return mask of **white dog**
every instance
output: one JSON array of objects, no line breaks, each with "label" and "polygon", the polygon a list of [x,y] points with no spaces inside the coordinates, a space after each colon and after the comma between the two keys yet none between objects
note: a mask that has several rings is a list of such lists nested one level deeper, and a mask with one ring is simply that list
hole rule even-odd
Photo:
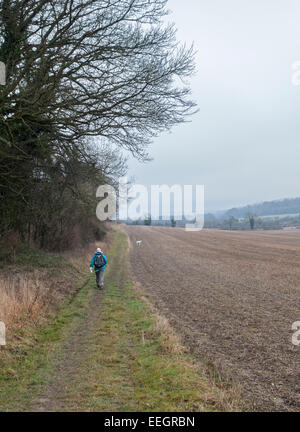
[{"label": "white dog", "polygon": [[141,246],[142,242],[141,240],[137,241],[136,240],[136,244],[139,248]]}]

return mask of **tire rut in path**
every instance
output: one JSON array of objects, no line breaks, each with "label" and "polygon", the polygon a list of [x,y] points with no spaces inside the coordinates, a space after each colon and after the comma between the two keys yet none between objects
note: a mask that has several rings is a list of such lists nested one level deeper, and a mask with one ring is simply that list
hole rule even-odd
[{"label": "tire rut in path", "polygon": [[69,337],[60,348],[60,352],[56,354],[58,357],[55,362],[55,366],[47,378],[50,383],[39,398],[35,400],[30,410],[31,411],[68,411],[69,407],[68,402],[68,392],[77,390],[72,387],[73,377],[77,376],[78,370],[77,366],[82,360],[88,347],[88,336],[96,329],[100,314],[103,292],[95,289],[89,292],[90,297],[89,302],[89,306],[85,312],[85,316],[78,321],[74,326]]},{"label": "tire rut in path", "polygon": [[[78,383],[80,366],[87,357],[90,346],[91,335],[95,334],[98,328],[101,314],[101,305],[103,298],[103,292],[96,289],[90,288],[86,295],[90,296],[88,303],[84,311],[84,316],[71,323],[71,331],[65,340],[63,340],[59,348],[54,352],[54,366],[50,366],[50,371],[45,375],[50,384],[46,385],[44,389],[31,405],[30,410],[35,412],[42,411],[78,411],[82,410],[82,406],[73,406],[71,394],[77,391],[76,382]],[[111,259],[105,280],[106,287],[111,283],[117,283],[121,290],[124,282],[124,270],[121,264],[124,262],[126,253],[121,247],[117,248]],[[87,369],[89,367],[87,359]]]}]

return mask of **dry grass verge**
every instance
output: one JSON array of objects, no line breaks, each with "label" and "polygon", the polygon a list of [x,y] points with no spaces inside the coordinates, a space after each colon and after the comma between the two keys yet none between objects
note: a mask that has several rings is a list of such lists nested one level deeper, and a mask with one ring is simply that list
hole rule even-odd
[{"label": "dry grass verge", "polygon": [[99,242],[91,243],[87,247],[66,252],[59,255],[38,251],[22,246],[20,254],[16,258],[14,263],[5,266],[0,275],[0,320],[6,324],[7,349],[13,348],[18,341],[31,334],[33,330],[45,322],[50,313],[54,312],[62,303],[73,298],[82,285],[80,281],[85,279],[84,273],[89,276],[88,270],[91,257],[96,247],[100,247],[106,252],[112,240],[112,233],[108,232],[106,242]]}]

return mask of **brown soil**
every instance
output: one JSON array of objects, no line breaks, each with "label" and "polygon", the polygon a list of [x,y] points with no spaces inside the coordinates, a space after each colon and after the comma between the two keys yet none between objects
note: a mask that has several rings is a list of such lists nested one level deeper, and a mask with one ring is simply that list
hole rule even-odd
[{"label": "brown soil", "polygon": [[[130,259],[134,276],[164,315],[168,317],[171,323],[183,336],[185,341],[197,355],[216,366],[225,376],[231,377],[242,386],[245,399],[255,411],[298,411],[300,407],[300,348],[291,344],[292,323],[300,320],[300,231],[280,232],[231,232],[207,230],[194,233],[179,229],[148,227],[125,227],[131,241]],[[136,246],[136,240],[142,240],[142,246]]]}]

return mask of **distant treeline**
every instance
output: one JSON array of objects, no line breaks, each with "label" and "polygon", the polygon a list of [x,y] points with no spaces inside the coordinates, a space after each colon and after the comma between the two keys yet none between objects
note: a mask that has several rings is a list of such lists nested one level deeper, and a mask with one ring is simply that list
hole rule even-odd
[{"label": "distant treeline", "polygon": [[205,217],[205,228],[228,230],[253,230],[257,229],[262,230],[279,230],[291,227],[300,228],[300,215],[291,216],[291,215],[282,216],[262,217],[264,216],[259,217],[252,213],[248,213],[248,215],[243,218],[236,218],[232,216],[223,215],[222,217],[216,217],[212,214],[207,214]]},{"label": "distant treeline", "polygon": [[242,218],[246,217],[250,213],[254,214],[258,216],[277,215],[300,214],[300,198],[294,198],[290,199],[285,199],[279,200],[260,203],[238,208],[233,208],[229,210],[225,213],[225,217],[229,217]]},{"label": "distant treeline", "polygon": [[51,2],[43,0],[2,0],[0,6],[0,60],[6,64],[6,85],[0,87],[0,241],[10,233],[16,234],[25,242],[33,242],[42,248],[53,249],[64,249],[97,237],[102,231],[95,217],[97,187],[105,183],[114,184],[126,171],[126,161],[121,153],[124,149],[141,160],[148,160],[147,148],[153,136],[185,120],[186,116],[194,112],[194,103],[189,100],[190,89],[184,83],[193,71],[193,50],[177,44],[174,26],[164,24],[167,0],[121,0],[114,2],[103,0],[56,0]]},{"label": "distant treeline", "polygon": [[[218,214],[206,213],[204,219],[204,229],[210,229],[235,230],[253,230],[257,229],[264,230],[278,230],[291,227],[295,227],[300,229],[300,197],[293,199],[286,199],[269,202],[231,209],[225,212],[218,212]],[[181,220],[175,220],[172,216],[168,219],[152,220],[150,216],[143,220],[124,222],[134,225],[146,225],[172,227],[184,228],[189,221]]]}]

